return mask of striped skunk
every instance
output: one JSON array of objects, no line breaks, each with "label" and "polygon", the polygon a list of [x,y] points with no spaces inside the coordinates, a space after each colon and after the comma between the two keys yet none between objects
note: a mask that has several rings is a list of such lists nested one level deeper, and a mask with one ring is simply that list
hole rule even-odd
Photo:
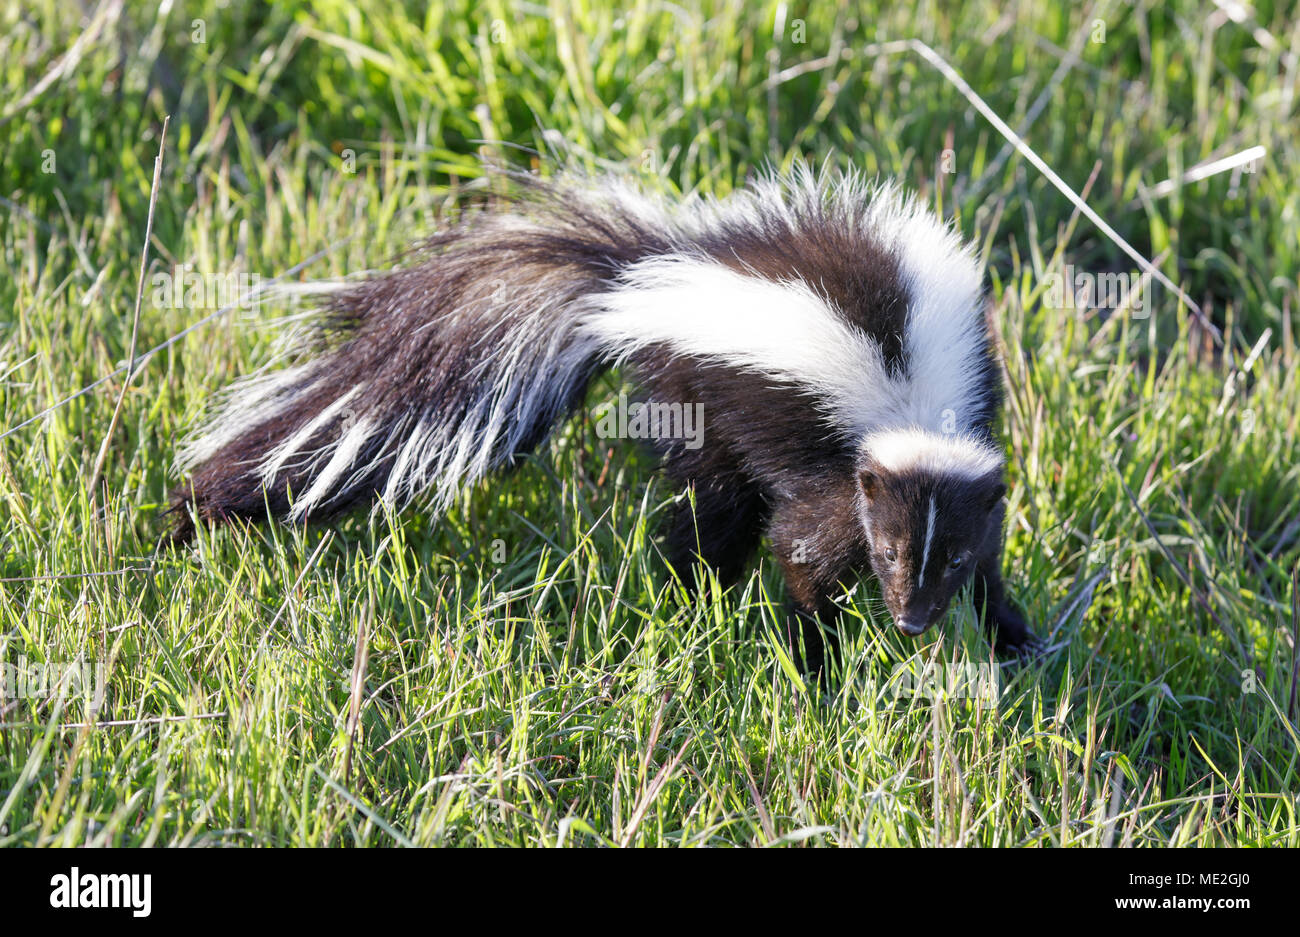
[{"label": "striped skunk", "polygon": [[674,206],[615,180],[517,178],[508,202],[473,211],[417,249],[414,263],[327,294],[311,356],[294,366],[246,378],[229,389],[214,419],[182,447],[177,463],[190,477],[175,494],[176,537],[187,540],[195,523],[250,519],[322,520],[374,501],[400,506],[422,495],[440,512],[468,485],[534,449],[582,401],[593,375],[626,364],[649,400],[704,406],[702,445],[665,437],[655,441],[667,477],[694,497],[681,498],[664,534],[667,557],[682,576],[701,560],[725,583],[736,581],[765,533],[783,569],[794,609],[788,634],[810,671],[822,666],[822,637],[810,622],[831,615],[839,585],[869,567],[899,630],[920,636],[944,614],[953,596],[968,580],[999,650],[1021,650],[1037,642],[1005,595],[1000,569],[1004,458],[993,436],[1001,398],[977,258],[950,228],[893,185],[798,165],[786,174],[770,173],[722,201],[692,197]]}]

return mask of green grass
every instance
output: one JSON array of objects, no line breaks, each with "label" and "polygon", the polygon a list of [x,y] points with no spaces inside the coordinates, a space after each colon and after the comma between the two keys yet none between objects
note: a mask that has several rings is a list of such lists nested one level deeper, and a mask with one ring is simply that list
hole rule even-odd
[{"label": "green grass", "polygon": [[[769,556],[742,587],[708,602],[690,602],[664,570],[653,534],[672,496],[634,445],[597,440],[590,410],[619,389],[617,376],[599,382],[585,411],[519,472],[479,487],[436,523],[416,510],[321,530],[229,529],[202,536],[192,551],[155,553],[175,446],[216,389],[271,359],[277,307],[222,316],[151,359],[130,383],[110,437],[120,376],[0,441],[0,663],[103,661],[108,692],[97,709],[80,696],[0,699],[0,845],[705,844],[1300,845],[1295,684],[1300,512],[1296,311],[1300,304],[1300,119],[1296,112],[1300,23],[1285,3],[1258,3],[1253,28],[1215,20],[1208,2],[1098,3],[1096,14],[1061,4],[789,4],[586,4],[451,0],[405,11],[372,0],[262,5],[191,3],[159,20],[155,4],[108,5],[74,66],[41,83],[87,26],[67,3],[41,1],[0,7],[0,429],[28,419],[126,360],[159,130],[171,114],[150,253],[151,274],[185,262],[202,274],[275,274],[355,234],[304,273],[315,278],[380,267],[442,216],[484,156],[514,164],[619,166],[662,188],[726,193],[759,166],[805,156],[903,179],[984,247],[1009,384],[1004,430],[1011,461],[1007,572],[1011,590],[1056,649],[1034,664],[1002,666],[997,700],[895,694],[899,676],[931,662],[980,663],[992,658],[967,602],[918,645],[895,634],[870,583],[844,597],[844,656],[825,693],[800,681],[769,632],[784,594]],[[1051,97],[1026,139],[1077,190],[1096,172],[1088,202],[1193,297],[1226,334],[1219,351],[1166,291],[1151,292],[1152,318],[1045,307],[1046,280],[1066,262],[1086,271],[1130,270],[1132,264],[1031,167],[1015,155],[972,191],[1005,143],[939,74],[911,53],[869,55],[870,43],[916,36],[938,49],[1013,127],[1047,87]],[[1269,151],[1254,173],[1220,175],[1155,198],[1146,190],[1200,161],[1261,144]],[[213,310],[156,307],[145,293],[138,347],[150,349]],[[1053,85],[1063,52],[1097,18],[1106,35]],[[111,440],[100,481],[93,466],[106,435]],[[956,173],[937,171],[950,148]]]}]

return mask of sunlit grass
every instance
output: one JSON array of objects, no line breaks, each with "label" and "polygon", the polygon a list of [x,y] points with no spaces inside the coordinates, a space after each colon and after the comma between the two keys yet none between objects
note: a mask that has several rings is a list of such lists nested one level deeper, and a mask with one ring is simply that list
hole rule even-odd
[{"label": "sunlit grass", "polygon": [[[190,550],[157,552],[175,447],[215,390],[273,357],[275,304],[225,315],[153,358],[128,387],[100,486],[88,486],[121,384],[115,378],[0,443],[0,664],[100,662],[107,677],[103,704],[45,696],[0,699],[0,844],[587,844],[1298,845],[1295,571],[1300,555],[1295,317],[1300,236],[1295,62],[1300,22],[1262,2],[1255,15],[1273,45],[1191,3],[1098,6],[1096,13],[1033,4],[887,5],[850,15],[835,4],[767,5],[431,3],[427,12],[353,2],[188,5],[164,19],[140,2],[107,19],[79,62],[0,125],[0,433],[113,370],[127,356],[158,129],[171,114],[149,270],[272,276],[329,247],[305,275],[324,278],[380,267],[443,216],[484,158],[546,168],[559,160],[635,173],[649,186],[725,194],[759,166],[805,156],[901,178],[983,245],[1007,369],[1006,442],[1011,461],[1007,572],[1012,592],[1056,650],[1030,665],[995,661],[967,602],[921,645],[893,632],[870,583],[844,596],[843,655],[827,687],[804,684],[771,631],[785,595],[770,556],[726,596],[695,600],[665,572],[654,536],[672,497],[643,451],[596,438],[591,409],[619,392],[618,375],[597,382],[585,412],[517,472],[479,487],[436,523],[419,512],[352,518],[332,529],[236,528],[202,535]],[[870,43],[915,35],[934,45],[1015,128],[1044,88],[1054,88],[1026,138],[1077,189],[1100,164],[1088,202],[1193,297],[1226,334],[1219,350],[1163,290],[1145,293],[1151,317],[1046,307],[1047,278],[1062,267],[1127,272],[1133,265],[1030,168],[1014,156],[970,194],[1004,142],[935,71],[910,55],[868,55]],[[88,26],[55,0],[0,12],[0,99],[20,102]],[[1000,674],[997,700],[897,693],[928,663],[992,664]],[[1250,173],[1220,175],[1155,199],[1149,189],[1201,161],[1262,143],[1270,155]],[[155,306],[145,296],[139,345],[150,349],[213,310]],[[1106,28],[1054,86],[1062,54],[1097,17]]]}]

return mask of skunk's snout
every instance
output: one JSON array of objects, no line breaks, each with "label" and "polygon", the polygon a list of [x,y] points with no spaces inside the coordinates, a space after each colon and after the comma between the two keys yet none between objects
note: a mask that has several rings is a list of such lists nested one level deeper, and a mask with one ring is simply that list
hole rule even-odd
[{"label": "skunk's snout", "polygon": [[942,617],[946,609],[946,603],[935,601],[928,602],[916,595],[912,600],[906,602],[899,608],[891,608],[891,613],[897,628],[910,637],[917,637],[924,633]]},{"label": "skunk's snout", "polygon": [[895,617],[895,625],[905,634],[912,637],[918,636],[925,632],[930,626],[932,622],[926,618],[913,616],[914,617]]}]

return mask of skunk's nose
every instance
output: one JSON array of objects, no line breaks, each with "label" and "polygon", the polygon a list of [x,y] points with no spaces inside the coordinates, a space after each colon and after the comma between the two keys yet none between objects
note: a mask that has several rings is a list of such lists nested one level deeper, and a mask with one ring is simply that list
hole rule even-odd
[{"label": "skunk's nose", "polygon": [[912,616],[898,618],[895,620],[896,626],[905,634],[909,636],[917,636],[923,633],[929,626],[929,622],[923,618]]}]

